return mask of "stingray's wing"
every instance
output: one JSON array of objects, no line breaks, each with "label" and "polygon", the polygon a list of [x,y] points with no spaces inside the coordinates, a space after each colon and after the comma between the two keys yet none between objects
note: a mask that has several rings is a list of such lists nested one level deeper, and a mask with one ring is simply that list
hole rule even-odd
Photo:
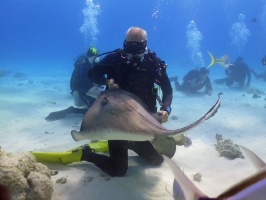
[{"label": "stingray's wing", "polygon": [[219,198],[224,199],[229,198],[229,197],[233,199],[249,199],[264,200],[266,195],[266,165],[264,161],[260,158],[253,152],[245,147],[241,146],[240,146],[243,151],[247,155],[258,170],[256,173],[250,176],[236,184],[220,195]]},{"label": "stingray's wing", "polygon": [[253,164],[257,169],[258,170],[263,169],[261,168],[266,168],[266,163],[253,152],[247,148],[243,146],[239,145],[244,152],[249,158],[252,162]]},{"label": "stingray's wing", "polygon": [[[198,189],[193,183],[181,170],[173,161],[166,156],[163,155],[164,159],[168,164],[169,165],[171,170],[174,175],[174,177],[176,180],[178,184],[175,184],[173,190],[174,190],[173,193],[179,195],[177,194],[178,192],[181,197],[183,193],[185,197],[184,199],[187,200],[196,200],[202,197],[208,198],[205,194]],[[176,188],[177,187],[179,188]]]}]

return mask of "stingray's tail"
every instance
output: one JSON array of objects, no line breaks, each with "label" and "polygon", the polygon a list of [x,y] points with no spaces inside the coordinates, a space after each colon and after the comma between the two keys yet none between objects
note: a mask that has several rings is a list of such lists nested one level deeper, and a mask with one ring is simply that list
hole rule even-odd
[{"label": "stingray's tail", "polygon": [[174,137],[177,140],[181,139],[180,138],[180,134],[184,134],[186,131],[190,130],[195,127],[202,123],[206,120],[207,120],[213,116],[215,115],[218,110],[218,109],[220,106],[220,101],[221,103],[220,97],[223,93],[220,92],[218,95],[218,99],[212,108],[203,116],[199,119],[193,123],[187,126],[180,129],[175,130],[175,133],[173,134],[168,134],[166,135]]}]

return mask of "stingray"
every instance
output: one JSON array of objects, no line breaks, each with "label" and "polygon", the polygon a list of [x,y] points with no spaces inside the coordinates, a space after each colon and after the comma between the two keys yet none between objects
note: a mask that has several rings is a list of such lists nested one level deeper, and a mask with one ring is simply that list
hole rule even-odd
[{"label": "stingray", "polygon": [[[171,155],[175,150],[176,143],[184,138],[184,133],[200,124],[214,115],[217,111],[220,105],[220,94],[218,95],[218,99],[213,107],[202,117],[193,123],[180,129],[170,130],[164,128],[158,120],[158,115],[149,113],[145,105],[138,97],[131,93],[121,90],[108,90],[101,92],[97,99],[84,116],[79,132],[74,130],[70,133],[75,141],[87,139],[92,140],[121,140],[144,141],[151,141],[158,152],[162,153],[163,149],[168,146],[166,149],[170,149]],[[164,154],[169,156],[169,154],[165,153]]]}]

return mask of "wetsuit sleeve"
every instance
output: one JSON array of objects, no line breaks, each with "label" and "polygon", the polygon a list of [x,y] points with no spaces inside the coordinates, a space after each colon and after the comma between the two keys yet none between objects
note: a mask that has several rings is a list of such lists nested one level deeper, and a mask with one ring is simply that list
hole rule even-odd
[{"label": "wetsuit sleeve", "polygon": [[70,82],[70,88],[72,92],[79,89],[79,80],[78,82],[79,78],[79,70],[77,66],[73,71],[72,74]]},{"label": "wetsuit sleeve", "polygon": [[94,83],[101,85],[105,85],[106,84],[106,80],[105,76],[106,72],[104,71],[106,71],[104,66],[102,65],[97,65],[99,64],[95,65],[88,71],[88,76],[89,80],[90,80]]},{"label": "wetsuit sleeve", "polygon": [[[168,76],[166,70],[166,66],[161,66],[161,78],[159,86],[161,87],[163,95],[162,100],[163,106],[162,104],[161,110],[164,110],[168,112],[168,107],[170,107],[172,102],[173,97],[173,93],[171,84]],[[169,113],[170,115],[170,112]]]},{"label": "wetsuit sleeve", "polygon": [[87,74],[90,68],[91,68],[91,64],[88,62],[84,62],[79,64],[75,67],[71,77],[70,83],[70,87],[72,91],[78,91],[84,93],[86,93],[89,89],[93,87],[93,83],[88,79]]},{"label": "wetsuit sleeve", "polygon": [[206,80],[205,93],[207,93],[212,92],[212,88],[211,83],[209,77],[207,77]]},{"label": "wetsuit sleeve", "polygon": [[246,74],[248,79],[246,85],[248,88],[250,86],[251,78],[251,73],[249,67],[247,66],[246,70]]},{"label": "wetsuit sleeve", "polygon": [[106,80],[111,78],[115,79],[118,69],[122,61],[120,60],[121,58],[121,54],[118,53],[120,52],[113,52],[104,57],[100,62],[96,64],[89,70],[88,74],[88,78],[94,83],[101,85],[106,85]]},{"label": "wetsuit sleeve", "polygon": [[111,68],[112,64],[109,63],[113,63],[112,56],[113,55],[107,55],[107,56],[103,58],[100,62],[94,65],[88,72],[88,78],[94,83],[101,85],[106,85],[106,76],[110,73],[112,69]]}]

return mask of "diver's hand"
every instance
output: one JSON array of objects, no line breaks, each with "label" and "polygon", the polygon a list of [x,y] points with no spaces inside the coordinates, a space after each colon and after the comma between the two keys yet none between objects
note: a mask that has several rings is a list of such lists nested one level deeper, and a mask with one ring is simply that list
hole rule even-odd
[{"label": "diver's hand", "polygon": [[108,79],[107,78],[106,83],[109,89],[119,89],[118,83],[117,85],[114,81],[114,79]]},{"label": "diver's hand", "polygon": [[161,123],[164,123],[168,121],[168,115],[167,111],[160,110],[159,112],[158,110],[158,113],[161,117],[161,121],[162,119]]}]

